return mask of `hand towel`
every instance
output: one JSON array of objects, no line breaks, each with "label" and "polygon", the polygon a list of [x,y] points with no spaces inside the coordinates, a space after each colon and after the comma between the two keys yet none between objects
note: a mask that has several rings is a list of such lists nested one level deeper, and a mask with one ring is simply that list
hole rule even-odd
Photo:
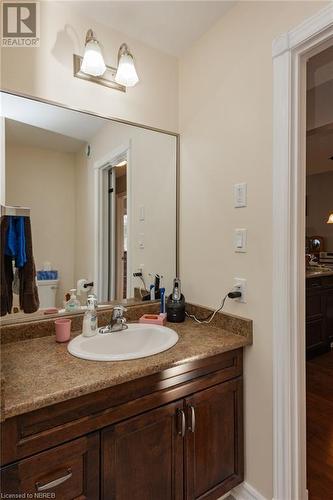
[{"label": "hand towel", "polygon": [[8,226],[8,216],[2,216],[0,220],[0,233],[1,237],[0,246],[0,281],[1,285],[0,294],[0,311],[1,317],[11,312],[12,308],[13,298],[12,286],[13,278],[13,269],[12,258],[5,255],[6,237]]},{"label": "hand towel", "polygon": [[6,237],[5,251],[5,255],[9,257],[15,258],[15,267],[20,268],[24,266],[27,261],[26,251],[25,232],[25,217],[19,216],[8,216],[8,225]]},{"label": "hand towel", "polygon": [[26,253],[27,260],[24,266],[19,269],[20,292],[19,296],[20,304],[20,308],[26,313],[33,313],[39,309],[39,303],[38,290],[36,280],[36,271],[33,254],[32,243],[32,239],[30,218],[26,217],[24,219],[24,230]]}]

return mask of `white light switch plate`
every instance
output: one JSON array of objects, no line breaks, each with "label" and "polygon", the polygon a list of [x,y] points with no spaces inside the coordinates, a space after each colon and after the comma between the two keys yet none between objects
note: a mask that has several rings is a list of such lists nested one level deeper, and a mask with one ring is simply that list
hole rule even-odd
[{"label": "white light switch plate", "polygon": [[239,229],[235,229],[234,236],[234,246],[235,252],[240,253],[246,253],[247,251],[247,229],[243,228],[237,228]]},{"label": "white light switch plate", "polygon": [[245,183],[238,183],[234,185],[234,207],[237,208],[246,207],[247,205],[247,184]]}]

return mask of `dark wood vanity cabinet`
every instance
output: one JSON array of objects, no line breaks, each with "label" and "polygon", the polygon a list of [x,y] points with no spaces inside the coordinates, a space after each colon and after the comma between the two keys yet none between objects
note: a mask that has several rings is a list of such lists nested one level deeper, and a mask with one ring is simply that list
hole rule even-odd
[{"label": "dark wood vanity cabinet", "polygon": [[326,316],[325,314],[326,327],[328,338],[330,345],[333,341],[333,285],[331,289],[326,293]]},{"label": "dark wood vanity cabinet", "polygon": [[3,432],[2,493],[42,492],[55,493],[57,500],[87,499],[120,500],[216,500],[243,480],[243,425],[242,350],[238,349],[203,360],[189,363],[112,388],[23,415],[5,421]]},{"label": "dark wood vanity cabinet", "polygon": [[242,382],[238,379],[217,385],[175,402],[113,426],[102,431],[102,499],[107,500],[149,500],[216,499],[241,481],[243,472],[242,423]]},{"label": "dark wood vanity cabinet", "polygon": [[330,349],[330,345],[333,340],[333,276],[312,277],[306,280],[306,342],[307,358],[312,357],[316,355],[324,353]]}]

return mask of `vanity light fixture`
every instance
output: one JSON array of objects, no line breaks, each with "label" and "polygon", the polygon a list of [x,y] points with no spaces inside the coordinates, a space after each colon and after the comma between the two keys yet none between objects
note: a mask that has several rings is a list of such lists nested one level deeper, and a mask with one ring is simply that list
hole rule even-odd
[{"label": "vanity light fixture", "polygon": [[92,29],[89,29],[86,35],[84,57],[74,54],[73,56],[74,72],[74,76],[83,79],[121,91],[126,92],[126,87],[130,87],[135,86],[139,79],[135,68],[133,56],[128,47],[124,42],[120,47],[118,53],[118,67],[114,68],[105,64],[100,45]]},{"label": "vanity light fixture", "polygon": [[135,68],[133,56],[130,51],[126,43],[123,43],[120,47],[118,53],[118,67],[115,79],[116,82],[127,87],[133,87],[138,83],[139,79]]},{"label": "vanity light fixture", "polygon": [[327,222],[327,224],[333,224],[333,212],[331,214],[330,212]]},{"label": "vanity light fixture", "polygon": [[86,35],[84,56],[81,65],[81,71],[88,75],[93,76],[101,76],[106,72],[106,67],[99,43],[92,30],[90,28]]}]

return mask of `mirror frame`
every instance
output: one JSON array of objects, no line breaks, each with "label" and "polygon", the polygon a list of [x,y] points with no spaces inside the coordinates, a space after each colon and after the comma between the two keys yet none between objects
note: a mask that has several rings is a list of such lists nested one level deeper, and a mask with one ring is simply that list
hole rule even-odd
[{"label": "mirror frame", "polygon": [[[83,109],[79,109],[65,104],[31,95],[6,89],[0,89],[1,94],[7,94],[50,105],[67,110],[73,111],[99,118],[130,126],[136,127],[172,136],[176,138],[176,253],[175,257],[176,261],[176,276],[180,278],[180,267],[179,269],[180,260],[179,256],[180,250],[180,135],[179,133],[166,130],[110,116]],[[2,325],[19,323],[29,321],[34,321],[33,315],[29,315],[25,318],[20,318],[15,322],[13,315],[9,316],[7,315],[0,318],[0,324]],[[36,321],[40,321],[40,318],[36,318]],[[109,307],[113,307],[111,303]],[[85,314],[80,312],[77,314]],[[6,320],[10,320],[7,324]],[[54,317],[50,315],[49,318]]]}]

